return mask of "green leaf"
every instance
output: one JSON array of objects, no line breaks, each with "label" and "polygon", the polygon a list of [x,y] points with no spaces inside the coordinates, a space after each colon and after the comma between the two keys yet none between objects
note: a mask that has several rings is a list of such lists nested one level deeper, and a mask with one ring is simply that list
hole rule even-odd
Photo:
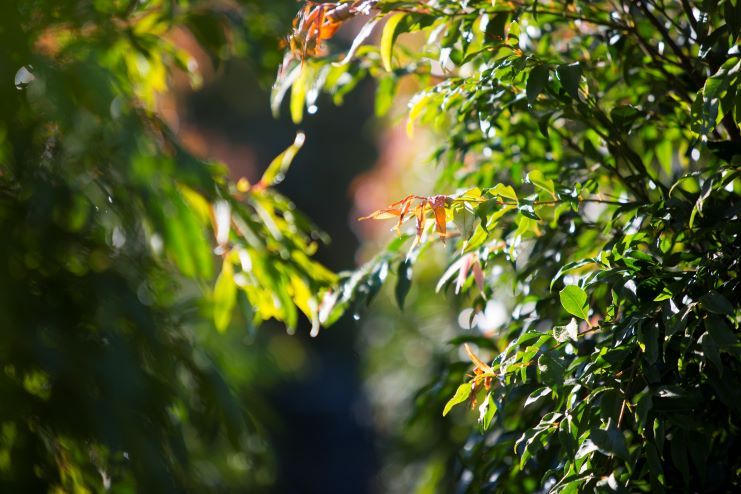
[{"label": "green leaf", "polygon": [[404,301],[411,287],[412,269],[411,263],[407,258],[399,263],[397,273],[397,282],[395,286],[395,295],[396,301],[400,309],[404,310]]},{"label": "green leaf", "polygon": [[291,88],[291,94],[289,104],[290,113],[292,120],[296,125],[302,122],[306,99],[306,95],[308,90],[310,66],[307,64],[303,64],[298,75]]},{"label": "green leaf", "polygon": [[381,38],[380,46],[382,63],[386,71],[389,72],[393,71],[392,62],[393,48],[394,42],[397,36],[397,28],[400,23],[405,17],[405,13],[396,13],[389,17],[384,27]]},{"label": "green leaf", "polygon": [[222,332],[228,327],[236,301],[237,288],[234,280],[232,263],[225,259],[221,272],[217,278],[214,289],[213,300],[213,319],[217,330]]},{"label": "green leaf", "polygon": [[446,404],[443,411],[442,415],[446,416],[454,406],[466,401],[469,397],[472,391],[472,387],[470,383],[465,383],[460,385],[457,389],[455,394]]},{"label": "green leaf", "polygon": [[299,131],[296,135],[293,144],[276,157],[270,164],[264,173],[259,183],[264,187],[276,185],[283,181],[287,171],[294,158],[303,145],[305,140],[305,134]]},{"label": "green leaf", "polygon": [[578,99],[578,89],[582,72],[581,66],[578,62],[566,65],[559,65],[556,70],[558,78],[567,94],[569,94],[573,99]]},{"label": "green leaf", "polygon": [[397,80],[392,76],[387,76],[380,80],[377,87],[375,101],[375,116],[380,117],[385,116],[392,107]]},{"label": "green leaf", "polygon": [[493,187],[488,190],[489,194],[493,196],[499,196],[505,199],[509,199],[515,203],[519,202],[515,190],[510,186],[509,186],[500,183]]},{"label": "green leaf", "polygon": [[541,387],[532,392],[528,397],[522,407],[526,407],[544,397],[551,394],[552,391],[550,387]]},{"label": "green leaf", "polygon": [[546,179],[541,171],[536,169],[528,173],[526,177],[526,181],[533,184],[537,188],[538,188],[546,192],[554,199],[556,199],[555,186],[554,182],[550,179]]},{"label": "green leaf", "polygon": [[621,431],[617,429],[612,420],[608,420],[607,430],[598,429],[592,430],[589,437],[599,450],[602,453],[606,455],[613,455],[626,461],[630,459],[624,436]]},{"label": "green leaf", "polygon": [[550,351],[539,356],[537,363],[537,367],[540,377],[541,382],[553,386],[560,385],[563,383],[565,376],[566,366],[561,355],[560,355],[554,351]]},{"label": "green leaf", "polygon": [[509,18],[509,13],[503,12],[505,13],[497,13],[490,18],[485,28],[485,34],[489,41],[496,41],[501,42],[504,38],[504,33],[507,21]]},{"label": "green leaf", "polygon": [[681,473],[685,485],[689,485],[690,479],[689,463],[687,455],[687,451],[685,439],[685,434],[679,430],[672,433],[672,438],[670,442],[670,450],[673,464]]},{"label": "green leaf", "polygon": [[587,303],[587,295],[585,291],[579,287],[574,285],[570,285],[562,289],[559,293],[561,304],[565,310],[571,314],[584,320],[588,320],[589,314],[589,307]]},{"label": "green leaf", "polygon": [[470,238],[474,231],[478,220],[474,211],[468,205],[463,207],[459,207],[454,210],[453,216],[453,220],[461,235],[461,238],[466,239]]},{"label": "green leaf", "polygon": [[715,342],[721,350],[730,350],[730,348],[738,344],[738,339],[736,335],[728,326],[723,318],[716,316],[710,316],[705,321],[705,326]]},{"label": "green leaf", "polygon": [[531,70],[526,84],[526,93],[528,101],[532,104],[543,90],[548,82],[549,70],[546,65],[538,65]]},{"label": "green leaf", "polygon": [[348,64],[361,45],[371,34],[375,25],[379,22],[380,18],[374,18],[368,22],[360,29],[355,37],[349,50],[345,57],[341,61],[336,63],[336,65],[340,66]]},{"label": "green leaf", "polygon": [[710,312],[717,314],[726,315],[733,313],[733,306],[728,299],[716,291],[712,290],[699,299],[701,306]]},{"label": "green leaf", "polygon": [[698,340],[703,350],[704,357],[713,363],[718,370],[721,378],[723,374],[723,366],[722,361],[718,347],[716,343],[710,334],[706,332]]},{"label": "green leaf", "polygon": [[487,396],[485,403],[486,403],[486,408],[484,413],[480,418],[481,427],[483,431],[488,430],[495,415],[497,410],[497,407],[490,392]]}]

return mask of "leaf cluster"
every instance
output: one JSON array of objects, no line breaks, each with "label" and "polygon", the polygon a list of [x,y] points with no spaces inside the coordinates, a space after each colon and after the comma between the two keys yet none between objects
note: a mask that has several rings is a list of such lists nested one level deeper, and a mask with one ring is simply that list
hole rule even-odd
[{"label": "leaf cluster", "polygon": [[[401,84],[418,88],[408,105],[408,134],[420,123],[438,131],[444,143],[433,153],[441,169],[436,197],[411,196],[369,215],[373,219],[395,218],[402,235],[386,250],[356,273],[340,279],[343,307],[358,307],[372,298],[396,262],[400,306],[408,289],[413,265],[430,249],[444,242],[450,263],[438,282],[438,292],[454,285],[456,295],[474,310],[473,323],[490,301],[503,298],[509,302],[510,320],[495,333],[483,333],[477,338],[495,357],[488,362],[469,350],[475,374],[447,396],[443,414],[467,400],[478,410],[479,427],[451,460],[445,475],[470,492],[674,491],[679,490],[725,491],[738,489],[739,371],[739,164],[739,3],[734,1],[666,2],[659,0],[582,2],[392,1],[359,2],[372,8],[356,14],[370,29],[385,22],[378,44],[361,45],[371,34],[363,27],[348,55],[331,46],[322,55],[299,60],[276,82],[275,109],[290,87],[292,116],[298,121],[309,92],[324,90],[338,97],[368,74],[379,82],[376,103],[380,115],[388,111]],[[445,372],[425,394],[452,392]],[[408,232],[403,223],[413,217],[415,226]],[[427,204],[435,221],[426,219]]]}]

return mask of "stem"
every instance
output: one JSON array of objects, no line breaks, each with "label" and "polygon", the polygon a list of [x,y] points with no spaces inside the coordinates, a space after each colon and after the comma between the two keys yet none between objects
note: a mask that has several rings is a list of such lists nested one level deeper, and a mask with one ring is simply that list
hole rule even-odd
[{"label": "stem", "polygon": [[[621,427],[624,416],[624,413],[627,406],[628,398],[628,394],[626,390],[624,393],[625,397],[622,403],[620,413],[618,418],[617,427],[619,430]],[[637,360],[633,362],[632,368],[631,375],[628,382],[628,386],[630,386],[634,380],[637,369]]]}]

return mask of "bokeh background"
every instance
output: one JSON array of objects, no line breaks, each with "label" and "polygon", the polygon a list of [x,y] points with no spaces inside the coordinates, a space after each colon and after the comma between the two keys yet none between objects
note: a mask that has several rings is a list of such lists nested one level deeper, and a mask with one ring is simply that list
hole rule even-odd
[{"label": "bokeh background", "polygon": [[[225,335],[204,334],[200,337],[233,383],[242,383],[237,393],[264,428],[274,463],[264,467],[268,490],[275,492],[432,492],[448,463],[452,444],[464,438],[463,428],[457,435],[439,416],[440,404],[430,402],[429,413],[411,417],[413,401],[425,398],[413,394],[441,371],[446,339],[453,336],[457,310],[440,297],[432,297],[438,268],[431,253],[430,262],[419,265],[405,313],[397,307],[387,286],[373,302],[373,310],[347,316],[315,338],[310,338],[307,320],[290,336],[278,325],[269,323],[252,334],[234,327]],[[205,78],[202,88],[194,91],[185,80],[178,80],[163,107],[168,110],[172,125],[189,148],[197,154],[226,163],[234,180],[244,177],[254,183],[272,158],[284,149],[300,128],[308,138],[279,189],[333,239],[320,248],[316,258],[335,271],[352,269],[374,254],[393,234],[385,224],[359,223],[356,218],[409,193],[425,194],[433,189],[434,169],[411,165],[428,160],[434,137],[419,130],[413,141],[406,135],[401,117],[412,88],[402,89],[389,116],[379,119],[374,114],[374,83],[362,82],[338,106],[325,96],[320,96],[315,114],[306,114],[301,125],[292,124],[285,107],[277,118],[270,113],[270,88],[279,59],[271,53],[251,54],[215,66],[202,56]],[[269,6],[275,35],[288,26],[296,4],[289,0]],[[358,29],[349,22],[332,41],[336,50],[347,49]]]}]

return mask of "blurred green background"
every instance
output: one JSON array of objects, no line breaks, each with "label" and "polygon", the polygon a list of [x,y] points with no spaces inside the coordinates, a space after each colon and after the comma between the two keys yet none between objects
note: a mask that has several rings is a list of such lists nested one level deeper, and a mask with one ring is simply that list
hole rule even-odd
[{"label": "blurred green background", "polygon": [[[440,372],[446,337],[451,335],[457,308],[431,299],[434,275],[419,267],[409,301],[416,309],[402,315],[385,288],[377,298],[373,317],[361,310],[310,339],[307,319],[289,336],[282,324],[269,321],[257,329],[239,316],[223,334],[213,330],[209,294],[215,278],[207,220],[183,200],[183,189],[217,202],[226,189],[224,176],[256,182],[270,161],[292,141],[298,129],[286,116],[273,118],[268,95],[284,50],[280,45],[300,4],[290,0],[261,0],[184,2],[66,1],[34,0],[0,5],[0,206],[0,350],[0,492],[289,492],[293,493],[402,492],[432,489],[453,457],[451,446],[465,439],[453,421],[440,419],[441,403],[413,392]],[[322,96],[300,126],[308,139],[278,189],[333,239],[320,247],[315,257],[332,270],[352,269],[389,235],[356,223],[359,215],[393,197],[398,188],[426,192],[430,179],[403,175],[404,162],[389,168],[380,141],[409,146],[373,116],[375,86],[362,81],[339,106]],[[352,23],[333,40],[332,50],[347,50],[355,33]],[[197,71],[178,50],[183,50],[199,63]],[[409,417],[415,399],[424,411]]]}]

